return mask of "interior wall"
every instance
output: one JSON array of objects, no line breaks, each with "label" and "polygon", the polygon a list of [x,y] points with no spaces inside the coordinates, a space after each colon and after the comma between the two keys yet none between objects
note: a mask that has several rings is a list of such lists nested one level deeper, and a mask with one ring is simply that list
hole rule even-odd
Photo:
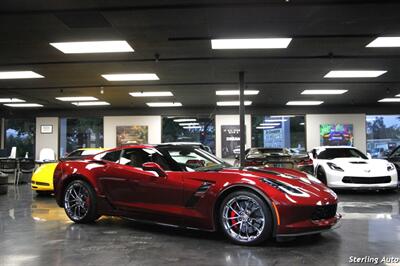
[{"label": "interior wall", "polygon": [[148,142],[152,144],[156,144],[161,143],[162,120],[160,116],[104,116],[104,147],[108,148],[112,148],[116,146],[116,126],[148,126]]},{"label": "interior wall", "polygon": [[[36,145],[35,152],[36,153],[35,157],[37,161],[39,158],[39,154],[41,149],[45,148],[49,148],[53,149],[56,154],[57,158],[58,157],[59,125],[59,118],[57,117],[36,117],[36,132],[35,145]],[[49,133],[44,134],[40,132],[41,125],[52,125],[53,129],[53,132],[49,134]]]},{"label": "interior wall", "polygon": [[366,151],[366,114],[322,114],[318,115],[310,114],[306,116],[306,128],[307,150],[310,150],[315,147],[321,146],[320,141],[320,125],[323,124],[332,123],[353,124],[354,146],[360,150],[365,153]]},{"label": "interior wall", "polygon": [[[240,124],[240,120],[239,115],[216,115],[215,118],[216,135],[215,136],[216,150],[216,154],[218,157],[222,157],[221,138],[221,126],[224,125],[238,125]],[[245,115],[246,137],[246,148],[252,147],[251,146],[251,115]]]}]

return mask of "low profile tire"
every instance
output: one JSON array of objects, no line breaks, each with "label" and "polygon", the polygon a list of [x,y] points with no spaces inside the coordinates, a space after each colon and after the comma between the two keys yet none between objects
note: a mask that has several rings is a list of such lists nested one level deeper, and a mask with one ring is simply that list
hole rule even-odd
[{"label": "low profile tire", "polygon": [[39,191],[37,190],[36,192],[38,196],[49,196],[54,192],[50,191]]},{"label": "low profile tire", "polygon": [[316,175],[317,179],[319,179],[324,185],[328,185],[327,184],[326,174],[322,167],[318,167]]},{"label": "low profile tire", "polygon": [[7,194],[8,191],[8,187],[5,185],[0,185],[0,195],[2,195]]},{"label": "low profile tire", "polygon": [[267,205],[259,196],[252,192],[243,190],[230,193],[222,202],[219,211],[219,221],[222,230],[229,240],[236,244],[245,245],[257,245],[267,240],[271,235],[273,226],[272,217],[269,207]]},{"label": "low profile tire", "polygon": [[64,201],[63,203],[65,212],[70,219],[76,223],[91,223],[99,218],[96,208],[96,194],[93,188],[87,182],[80,180],[74,180],[66,186],[64,193]]}]

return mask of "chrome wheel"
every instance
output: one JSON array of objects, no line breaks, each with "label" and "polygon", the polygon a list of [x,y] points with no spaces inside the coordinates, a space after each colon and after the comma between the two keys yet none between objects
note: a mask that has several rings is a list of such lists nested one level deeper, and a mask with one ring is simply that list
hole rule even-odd
[{"label": "chrome wheel", "polygon": [[223,208],[222,215],[222,223],[225,231],[234,239],[240,242],[250,242],[255,240],[260,237],[264,230],[265,222],[265,215],[262,208],[258,202],[254,199],[248,196],[244,195],[240,195],[234,197],[227,202]]},{"label": "chrome wheel", "polygon": [[88,214],[91,202],[88,189],[80,182],[73,182],[67,189],[65,193],[64,200],[64,207],[69,217],[74,220],[77,221],[83,220],[86,216]]}]

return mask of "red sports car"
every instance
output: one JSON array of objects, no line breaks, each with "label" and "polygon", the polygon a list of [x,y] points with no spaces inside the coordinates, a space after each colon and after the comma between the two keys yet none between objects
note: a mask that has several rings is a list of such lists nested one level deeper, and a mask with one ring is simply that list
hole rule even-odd
[{"label": "red sports car", "polygon": [[59,163],[54,174],[54,187],[58,205],[64,208],[69,218],[78,223],[91,223],[103,215],[110,215],[198,229],[213,231],[221,229],[227,237],[235,243],[249,245],[257,244],[269,238],[279,236],[292,236],[319,233],[330,228],[337,223],[341,216],[336,213],[337,205],[337,196],[333,191],[321,184],[318,180],[307,178],[306,174],[292,169],[250,167],[241,169],[232,167],[211,154],[201,149],[185,145],[136,145],[116,148],[79,161],[64,161]]}]

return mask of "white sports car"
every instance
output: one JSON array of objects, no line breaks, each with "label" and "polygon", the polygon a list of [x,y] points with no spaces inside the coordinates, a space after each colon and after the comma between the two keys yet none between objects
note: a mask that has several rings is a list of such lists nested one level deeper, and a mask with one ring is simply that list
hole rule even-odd
[{"label": "white sports car", "polygon": [[365,189],[396,189],[398,185],[398,177],[396,169],[394,165],[386,160],[378,159],[371,159],[360,151],[352,147],[344,146],[325,146],[315,148],[310,152],[310,156],[313,160],[314,172],[315,176],[329,187],[334,188]]}]

